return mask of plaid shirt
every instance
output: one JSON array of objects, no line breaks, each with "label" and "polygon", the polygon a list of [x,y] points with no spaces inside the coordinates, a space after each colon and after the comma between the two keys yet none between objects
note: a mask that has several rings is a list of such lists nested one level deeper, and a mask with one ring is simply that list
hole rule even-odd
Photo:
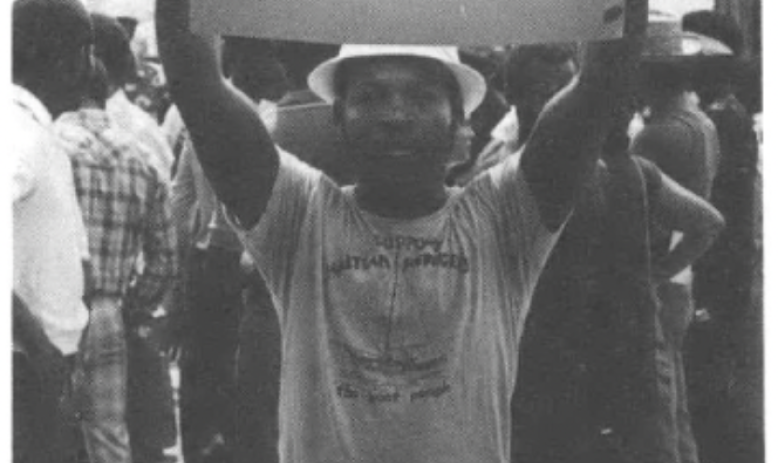
[{"label": "plaid shirt", "polygon": [[[93,294],[124,298],[133,283],[133,295],[139,307],[154,307],[162,297],[175,272],[175,237],[169,210],[167,185],[157,171],[144,162],[143,147],[115,125],[104,111],[95,109],[83,109],[77,112],[65,114],[57,122],[57,131],[72,162],[76,190],[88,234],[93,274]],[[139,260],[142,256],[142,273],[138,275]]]}]

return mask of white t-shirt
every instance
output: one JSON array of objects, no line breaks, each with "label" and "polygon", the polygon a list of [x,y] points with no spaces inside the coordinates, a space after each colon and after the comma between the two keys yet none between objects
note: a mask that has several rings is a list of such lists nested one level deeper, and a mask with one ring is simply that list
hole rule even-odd
[{"label": "white t-shirt", "polygon": [[519,341],[534,285],[557,236],[542,226],[534,199],[518,170],[516,156],[473,181],[467,188],[451,190],[451,196],[444,208],[427,217],[411,220],[384,219],[359,209],[350,188],[340,189],[321,173],[283,152],[280,170],[265,214],[255,228],[240,235],[267,281],[280,315],[283,355],[280,408],[280,451],[282,463],[402,462],[407,463],[508,463],[510,434],[510,400],[515,380]]},{"label": "white t-shirt", "polygon": [[66,355],[76,352],[82,331],[88,322],[88,313],[82,301],[84,287],[83,280],[82,259],[89,259],[87,238],[76,196],[70,159],[58,146],[58,142],[53,134],[50,115],[36,97],[19,87],[15,87],[9,130],[11,145],[7,154],[11,157],[13,208],[13,289],[28,306],[32,314],[37,317],[51,342]]}]

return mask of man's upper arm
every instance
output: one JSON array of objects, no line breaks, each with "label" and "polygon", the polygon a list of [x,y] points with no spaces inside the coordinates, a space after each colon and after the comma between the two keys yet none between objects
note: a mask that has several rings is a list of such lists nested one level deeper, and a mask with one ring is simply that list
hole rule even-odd
[{"label": "man's upper arm", "polygon": [[225,84],[213,91],[211,101],[191,104],[179,99],[182,114],[190,133],[194,148],[204,172],[220,201],[245,225],[249,227],[257,223],[267,204],[278,169],[278,153],[256,110],[246,98]]},{"label": "man's upper arm", "polygon": [[633,153],[654,162],[664,173],[686,188],[699,195],[706,195],[705,178],[705,158],[694,159],[694,138],[689,130],[682,126],[672,123],[649,125],[638,134],[632,148]]},{"label": "man's upper arm", "polygon": [[252,102],[226,82],[221,72],[217,37],[197,35],[190,31],[190,2],[183,0],[168,0],[157,3],[156,22],[159,50],[168,80],[171,95],[189,131],[198,157],[205,173],[218,197],[245,226],[253,226],[259,221],[271,193],[278,168],[278,153]]}]

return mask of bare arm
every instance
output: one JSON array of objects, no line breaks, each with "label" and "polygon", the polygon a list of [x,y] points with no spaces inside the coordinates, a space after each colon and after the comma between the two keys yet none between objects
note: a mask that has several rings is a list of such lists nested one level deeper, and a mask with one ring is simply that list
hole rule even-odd
[{"label": "bare arm", "polygon": [[202,37],[189,32],[190,0],[158,0],[156,18],[160,53],[169,84],[172,98],[178,107],[190,133],[200,162],[218,197],[243,225],[250,228],[258,222],[270,196],[278,169],[278,156],[275,147],[254,106],[247,98],[225,81],[221,75],[215,37]]},{"label": "bare arm", "polygon": [[580,189],[592,174],[606,136],[619,114],[627,104],[631,86],[635,76],[647,20],[647,0],[626,0],[625,25],[625,38],[615,41],[589,44],[580,75],[549,103],[541,115],[527,143],[522,160],[521,169],[537,200],[544,223],[550,230],[556,230],[568,215]]},{"label": "bare arm", "polygon": [[683,236],[680,242],[663,258],[656,261],[652,265],[655,278],[661,281],[671,278],[693,263],[706,252],[713,243],[725,225],[724,218],[712,205],[690,191],[684,188],[666,175],[662,174],[661,186],[657,192],[652,209],[653,218],[665,229],[682,232]]}]

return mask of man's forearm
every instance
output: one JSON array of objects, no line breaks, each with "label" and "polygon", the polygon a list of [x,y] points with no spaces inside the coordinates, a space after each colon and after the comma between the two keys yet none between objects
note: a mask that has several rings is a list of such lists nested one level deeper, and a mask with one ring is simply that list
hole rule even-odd
[{"label": "man's forearm", "polygon": [[190,0],[158,0],[156,8],[156,22],[159,50],[164,66],[169,88],[175,100],[177,95],[184,93],[183,104],[187,102],[189,98],[197,95],[189,93],[200,87],[221,85],[222,76],[219,71],[218,58],[216,47],[217,37],[210,37],[198,36],[191,33],[189,16]]},{"label": "man's forearm", "polygon": [[538,202],[542,218],[549,229],[557,229],[570,212],[578,192],[593,172],[607,134],[627,105],[636,74],[647,15],[646,0],[626,0],[628,6],[625,21],[627,25],[626,37],[620,40],[589,44],[586,50],[584,62],[580,75],[551,101],[541,115],[527,143],[522,160],[522,170]]},{"label": "man's forearm", "polygon": [[691,235],[685,234],[681,241],[663,258],[654,263],[653,275],[660,281],[670,279],[692,264],[706,252],[715,241],[719,231],[714,232],[703,232]]}]

